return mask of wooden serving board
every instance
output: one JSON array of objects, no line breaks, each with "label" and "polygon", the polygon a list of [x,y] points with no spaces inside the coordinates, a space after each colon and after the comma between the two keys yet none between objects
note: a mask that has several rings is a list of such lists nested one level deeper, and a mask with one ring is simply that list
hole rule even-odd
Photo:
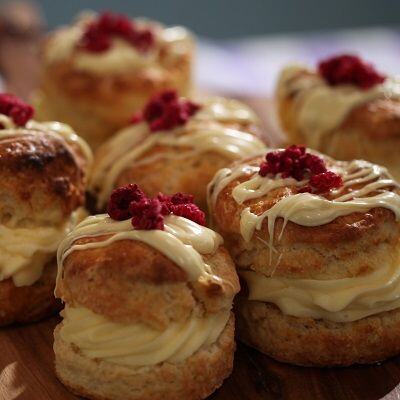
[{"label": "wooden serving board", "polygon": [[[392,359],[378,365],[360,366],[338,369],[320,369],[295,367],[277,362],[243,345],[238,344],[233,372],[220,389],[211,396],[209,400],[360,400],[400,400],[400,385],[396,387],[400,381],[400,357]],[[30,325],[0,329],[0,400],[77,400],[75,396],[69,393],[57,379],[54,374],[53,333],[54,327],[59,321],[58,316],[51,319]],[[269,145],[278,145],[284,139],[277,129],[272,117],[271,102],[260,99],[242,99],[251,105],[261,117]]]},{"label": "wooden serving board", "polygon": [[[333,369],[320,369],[295,367],[277,362],[239,343],[236,354],[233,374],[225,381],[223,386],[211,396],[209,400],[278,400],[282,399],[299,400],[378,400],[386,395],[385,400],[400,400],[400,387],[391,392],[400,380],[400,357],[392,359],[378,365]],[[0,400],[74,400],[78,399],[66,390],[54,375],[54,359],[52,347],[54,326],[59,322],[58,316],[48,320],[27,326],[13,327],[0,330]]]}]

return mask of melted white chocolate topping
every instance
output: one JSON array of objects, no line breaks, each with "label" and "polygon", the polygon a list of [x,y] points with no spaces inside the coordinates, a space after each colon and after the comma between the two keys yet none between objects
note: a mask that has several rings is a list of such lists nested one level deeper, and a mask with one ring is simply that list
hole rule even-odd
[{"label": "melted white chocolate topping", "polygon": [[92,151],[86,142],[76,134],[70,126],[63,123],[53,121],[49,122],[39,122],[32,120],[28,121],[25,127],[20,127],[15,124],[11,118],[3,114],[0,114],[0,122],[4,127],[4,129],[0,129],[0,140],[5,140],[20,135],[34,134],[35,132],[40,131],[50,135],[54,135],[59,137],[69,144],[77,147],[89,166],[90,166],[93,160]]},{"label": "melted white chocolate topping", "polygon": [[191,316],[187,321],[171,323],[164,331],[157,330],[142,323],[130,324],[115,323],[100,315],[84,307],[66,307],[62,314],[64,318],[60,331],[60,335],[63,341],[76,345],[86,357],[104,360],[111,363],[132,367],[154,365],[164,362],[180,363],[192,355],[201,348],[209,346],[216,342],[227,324],[231,311],[226,310],[203,317]]},{"label": "melted white chocolate topping", "polygon": [[379,313],[396,309],[400,307],[400,276],[399,259],[365,276],[328,280],[298,279],[278,277],[269,277],[256,272],[243,270],[239,272],[249,286],[249,300],[266,302],[276,304],[284,314],[299,317],[310,317],[316,319],[323,319],[336,322],[352,322]]},{"label": "melted white chocolate topping", "polygon": [[161,154],[151,157],[142,158],[143,154],[157,145],[176,147],[180,149],[178,154],[173,153],[173,157],[185,157],[197,153],[212,151],[217,152],[232,160],[249,157],[266,150],[264,143],[251,134],[226,127],[218,122],[257,123],[257,117],[249,108],[237,101],[219,98],[207,100],[202,107],[188,122],[184,127],[180,127],[171,131],[150,133],[146,123],[135,124],[123,130],[108,141],[106,145],[101,149],[91,178],[90,187],[94,193],[98,192],[98,209],[102,208],[114,187],[116,181],[121,173],[128,167],[152,162],[156,159],[172,157],[169,153]]},{"label": "melted white chocolate topping", "polygon": [[32,285],[41,277],[44,267],[54,256],[59,244],[64,238],[73,228],[82,217],[83,210],[78,208],[63,225],[56,227],[13,228],[9,228],[0,224],[0,281],[12,278],[14,285],[18,287]]},{"label": "melted white chocolate topping", "polygon": [[379,84],[367,90],[363,90],[353,85],[344,85],[330,86],[317,74],[313,73],[306,68],[301,66],[294,65],[288,67],[282,71],[279,81],[277,91],[278,98],[283,99],[295,93],[294,101],[299,129],[304,136],[309,147],[319,149],[323,138],[335,129],[340,126],[352,109],[364,103],[381,98],[387,98],[400,99],[400,80],[397,78],[387,78],[383,84]]},{"label": "melted white chocolate topping", "polygon": [[[134,240],[143,242],[159,251],[183,269],[187,273],[189,281],[205,281],[212,280],[220,282],[220,278],[212,274],[210,266],[206,264],[202,256],[204,254],[213,254],[223,242],[222,237],[210,229],[200,225],[188,219],[172,215],[166,216],[164,224],[164,230],[134,230],[130,220],[116,221],[103,214],[86,218],[65,238],[58,248],[58,272],[57,283],[62,278],[64,260],[73,252],[96,248],[105,247],[116,241],[125,240]],[[82,244],[74,244],[79,238],[97,237],[107,235],[103,240]]]},{"label": "melted white chocolate topping", "polygon": [[[100,75],[108,75],[128,72],[138,68],[152,69],[157,70],[161,68],[159,64],[159,52],[161,47],[166,47],[167,51],[167,64],[169,59],[173,59],[182,55],[190,53],[192,44],[192,39],[190,33],[182,27],[177,27],[163,28],[158,25],[153,27],[156,34],[156,43],[154,47],[145,52],[140,52],[133,46],[126,41],[118,38],[112,39],[112,45],[108,50],[96,53],[77,49],[77,45],[83,35],[86,24],[96,17],[95,13],[78,19],[75,25],[68,27],[64,27],[55,32],[49,39],[45,48],[44,60],[48,65],[62,62],[65,60],[70,59],[73,64],[74,69]],[[144,20],[136,19],[135,24],[139,26],[146,26],[148,25]]]}]

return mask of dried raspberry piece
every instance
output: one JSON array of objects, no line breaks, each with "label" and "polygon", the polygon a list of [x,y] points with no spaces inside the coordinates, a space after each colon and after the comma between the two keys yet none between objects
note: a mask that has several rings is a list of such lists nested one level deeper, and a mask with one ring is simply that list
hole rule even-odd
[{"label": "dried raspberry piece", "polygon": [[355,85],[363,89],[368,89],[383,82],[386,78],[386,76],[378,72],[373,65],[354,55],[343,54],[329,58],[320,62],[318,66],[319,74],[332,86],[343,84],[350,84]]},{"label": "dried raspberry piece", "polygon": [[206,225],[206,221],[205,214],[198,206],[192,203],[188,203],[186,204],[178,204],[172,205],[171,210],[171,212],[175,215],[183,217],[191,220],[196,223],[200,225]]},{"label": "dried raspberry piece", "polygon": [[135,184],[131,184],[115,189],[112,193],[110,197],[107,209],[108,214],[112,219],[120,221],[128,219],[131,217],[130,206],[131,202],[136,202],[146,198],[144,192]]},{"label": "dried raspberry piece", "polygon": [[164,217],[162,214],[162,203],[157,199],[153,199],[143,198],[140,200],[131,202],[129,209],[132,217],[131,221],[134,228],[140,230],[151,230],[153,229],[164,230]]},{"label": "dried raspberry piece", "polygon": [[34,111],[33,107],[26,103],[16,96],[12,94],[6,93],[0,93],[0,113],[10,117],[17,126],[23,126],[33,117]]},{"label": "dried raspberry piece", "polygon": [[128,42],[138,50],[142,52],[148,51],[155,44],[155,37],[153,31],[149,29],[138,28],[130,19],[123,15],[117,14],[107,11],[99,15],[98,18],[88,24],[78,44],[79,47],[91,52],[102,52],[107,50],[111,47],[112,41],[111,42],[112,37],[118,37]]},{"label": "dried raspberry piece", "polygon": [[133,124],[144,120],[148,123],[152,132],[163,130],[169,130],[186,123],[190,117],[194,115],[200,108],[199,105],[183,98],[180,98],[175,90],[166,90],[153,96],[146,106],[144,108],[143,112],[135,114],[132,119]]},{"label": "dried raspberry piece", "polygon": [[342,186],[343,182],[341,177],[332,171],[328,171],[312,176],[309,183],[314,193],[323,193],[327,192],[332,189],[338,188]]}]

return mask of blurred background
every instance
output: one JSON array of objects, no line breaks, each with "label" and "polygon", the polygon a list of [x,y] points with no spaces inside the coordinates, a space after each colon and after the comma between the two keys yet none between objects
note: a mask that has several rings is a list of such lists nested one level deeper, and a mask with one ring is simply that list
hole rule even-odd
[{"label": "blurred background", "polygon": [[276,74],[284,63],[291,61],[313,63],[320,58],[336,52],[348,52],[360,54],[373,62],[380,68],[390,73],[398,73],[400,61],[400,0],[338,0],[332,1],[310,0],[204,0],[200,1],[176,0],[92,0],[88,1],[70,0],[66,1],[44,0],[29,1],[15,0],[8,1],[0,0],[0,73],[5,85],[25,98],[36,84],[38,75],[37,50],[42,35],[47,31],[68,23],[83,9],[103,10],[108,9],[136,16],[144,16],[158,20],[168,25],[184,24],[200,37],[196,77],[199,84],[203,89],[235,95],[245,95],[264,98],[272,95]]}]

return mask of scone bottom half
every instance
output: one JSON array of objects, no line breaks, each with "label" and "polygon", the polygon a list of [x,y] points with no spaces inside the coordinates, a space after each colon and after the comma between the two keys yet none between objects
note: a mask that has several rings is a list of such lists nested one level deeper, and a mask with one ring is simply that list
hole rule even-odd
[{"label": "scone bottom half", "polygon": [[235,307],[239,339],[280,361],[307,366],[345,366],[358,363],[373,363],[400,353],[399,299],[400,285],[400,206],[399,185],[390,175],[386,168],[360,160],[345,162],[335,160],[315,151],[294,145],[284,149],[269,151],[265,157],[257,157],[234,164],[216,174],[208,189],[209,207],[215,229],[223,236],[225,244],[235,263],[243,284]]},{"label": "scone bottom half", "polygon": [[106,214],[88,217],[63,241],[58,250],[58,274],[56,294],[66,305],[62,312],[63,320],[55,329],[56,376],[73,392],[92,399],[128,400],[145,399],[204,399],[219,387],[232,370],[235,345],[234,336],[234,317],[231,310],[233,298],[239,290],[238,278],[232,260],[223,245],[222,237],[205,226],[205,214],[193,203],[193,196],[181,193],[170,196],[161,194],[151,199],[137,185],[132,184],[115,189],[111,194]]},{"label": "scone bottom half", "polygon": [[57,269],[56,262],[56,253],[58,245],[65,236],[76,224],[83,213],[84,195],[87,170],[91,161],[91,153],[85,142],[79,138],[69,126],[56,122],[47,122],[39,123],[34,120],[34,110],[31,106],[12,94],[0,93],[0,274],[0,326],[37,321],[52,314],[60,307],[60,303],[53,297]]}]

